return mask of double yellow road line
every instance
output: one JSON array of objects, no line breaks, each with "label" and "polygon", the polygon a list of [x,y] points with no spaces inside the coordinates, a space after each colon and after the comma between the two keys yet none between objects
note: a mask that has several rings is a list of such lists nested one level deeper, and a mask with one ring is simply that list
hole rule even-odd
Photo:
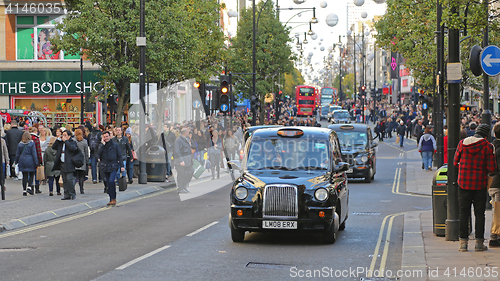
[{"label": "double yellow road line", "polygon": [[[389,250],[390,240],[394,219],[399,216],[403,215],[411,211],[406,211],[388,215],[384,218],[381,225],[377,242],[367,276],[367,277],[371,277],[375,273],[375,277],[384,277],[386,271],[386,267]],[[416,194],[412,194],[400,191],[401,174],[402,170],[401,168],[397,168],[395,172],[392,189],[392,193],[395,194],[408,196],[423,197],[428,198],[429,196],[422,195]],[[379,253],[381,250],[382,243],[384,243],[383,249],[382,253],[380,257],[380,264],[377,272],[375,272],[376,263],[379,257]],[[385,233],[385,240],[384,237],[384,231]]]},{"label": "double yellow road line", "polygon": [[[368,273],[366,277],[371,277],[375,271],[375,267],[377,262],[382,242],[384,242],[384,247],[383,249],[377,274],[375,274],[375,277],[384,277],[385,273],[385,269],[389,250],[390,241],[390,237],[392,232],[393,222],[395,217],[402,215],[409,212],[394,213],[396,214],[387,215],[383,220],[381,225],[377,242]],[[387,225],[387,229],[385,239],[384,241],[383,237],[384,231],[386,228],[386,223],[389,218],[389,222]]]},{"label": "double yellow road line", "polygon": [[427,195],[414,194],[410,193],[402,192],[400,191],[401,173],[402,169],[401,168],[397,168],[395,173],[394,178],[392,189],[392,193],[395,194],[407,196],[421,197],[428,198],[430,197]]}]

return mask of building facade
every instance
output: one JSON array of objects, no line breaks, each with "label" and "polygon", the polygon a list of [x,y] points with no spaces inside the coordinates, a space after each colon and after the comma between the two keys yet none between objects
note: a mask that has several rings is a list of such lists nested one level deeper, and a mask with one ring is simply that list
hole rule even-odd
[{"label": "building facade", "polygon": [[55,25],[60,22],[65,14],[63,1],[10,1],[0,0],[0,109],[14,109],[43,112],[53,124],[48,125],[78,122],[81,106],[80,91],[90,92],[98,87],[99,80],[96,75],[100,72],[98,66],[93,66],[87,61],[83,61],[83,82],[81,76],[80,56],[67,54],[63,51],[54,52],[49,39],[60,34]]}]

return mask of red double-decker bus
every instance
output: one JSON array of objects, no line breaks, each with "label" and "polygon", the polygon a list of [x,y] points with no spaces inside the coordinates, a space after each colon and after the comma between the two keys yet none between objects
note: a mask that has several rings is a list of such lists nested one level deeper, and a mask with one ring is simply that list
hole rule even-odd
[{"label": "red double-decker bus", "polygon": [[296,87],[296,96],[297,112],[297,116],[313,116],[313,111],[316,106],[317,102],[317,95],[318,97],[317,91],[315,87],[302,85]]},{"label": "red double-decker bus", "polygon": [[337,104],[337,90],[336,88],[324,87],[321,90],[321,104],[324,105],[330,105]]}]

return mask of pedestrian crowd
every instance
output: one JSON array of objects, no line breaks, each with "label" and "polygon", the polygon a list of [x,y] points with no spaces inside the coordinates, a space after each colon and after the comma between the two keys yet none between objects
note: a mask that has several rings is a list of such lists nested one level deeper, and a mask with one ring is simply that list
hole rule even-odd
[{"label": "pedestrian crowd", "polygon": [[[104,192],[110,194],[110,205],[116,205],[115,180],[115,173],[107,174],[114,169],[122,177],[128,177],[128,183],[133,183],[133,170],[135,162],[131,128],[125,127],[117,127],[97,125],[91,126],[90,122],[76,127],[56,125],[52,128],[47,128],[40,119],[37,124],[30,119],[20,119],[12,118],[9,123],[4,125],[4,135],[1,139],[4,180],[7,176],[22,181],[22,190],[23,196],[42,194],[42,186],[48,185],[48,196],[62,195],[62,200],[72,200],[76,198],[75,184],[78,184],[80,195],[85,193],[84,184],[89,178],[88,174],[90,169],[93,183],[104,182]],[[108,140],[112,140],[113,147],[120,153],[118,159],[110,158],[111,151],[106,146]],[[116,165],[112,162],[117,159]]]}]

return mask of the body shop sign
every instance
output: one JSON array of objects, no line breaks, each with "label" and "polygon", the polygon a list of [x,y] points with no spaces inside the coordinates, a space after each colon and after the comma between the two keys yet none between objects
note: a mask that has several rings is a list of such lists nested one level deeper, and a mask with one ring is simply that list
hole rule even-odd
[{"label": "the body shop sign", "polygon": [[0,71],[0,95],[31,95],[35,94],[46,95],[54,95],[80,94],[82,89],[85,92],[90,92],[95,90],[99,90],[100,86],[98,75],[101,71],[84,71],[83,76],[83,87],[82,85],[79,71]]}]

